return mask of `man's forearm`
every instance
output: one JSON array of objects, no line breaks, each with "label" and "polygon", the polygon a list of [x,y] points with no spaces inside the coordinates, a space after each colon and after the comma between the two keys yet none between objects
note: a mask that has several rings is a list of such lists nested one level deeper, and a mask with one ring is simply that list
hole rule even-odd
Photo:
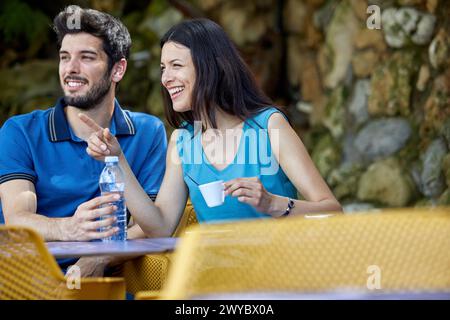
[{"label": "man's forearm", "polygon": [[16,225],[28,227],[35,230],[43,237],[45,241],[67,241],[71,240],[70,235],[65,232],[67,222],[69,218],[50,218],[43,215],[31,212],[22,211],[14,213],[14,217],[7,217],[5,222],[9,225]]}]

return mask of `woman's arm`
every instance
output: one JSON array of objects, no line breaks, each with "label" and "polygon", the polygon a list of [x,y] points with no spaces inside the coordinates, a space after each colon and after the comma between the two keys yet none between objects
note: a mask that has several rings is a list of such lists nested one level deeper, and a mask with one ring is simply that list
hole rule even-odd
[{"label": "woman's arm", "polygon": [[166,169],[162,184],[158,193],[155,203],[150,199],[141,186],[136,178],[122,152],[119,163],[126,176],[125,182],[126,186],[125,193],[128,208],[137,223],[147,236],[152,237],[157,237],[170,236],[173,232],[184,210],[187,201],[188,191],[183,178],[181,164],[176,147],[176,137],[178,133],[175,131],[172,135],[168,147],[166,158]]},{"label": "woman's arm", "polygon": [[162,184],[158,193],[155,203],[149,197],[140,184],[130,167],[123,153],[116,137],[111,134],[108,128],[105,129],[97,125],[94,121],[84,114],[80,114],[80,119],[84,122],[91,128],[93,132],[87,141],[88,145],[87,152],[90,156],[99,161],[104,161],[105,156],[119,156],[119,165],[124,172],[125,180],[125,192],[124,194],[128,209],[135,220],[145,234],[150,237],[163,237],[171,235],[184,210],[187,201],[188,191],[183,179],[181,164],[176,147],[176,139],[178,135],[178,131],[174,131],[169,142],[166,159],[166,169]]},{"label": "woman's arm", "polygon": [[[301,140],[285,118],[279,113],[274,113],[269,119],[268,127],[272,150],[279,164],[290,180],[305,199],[306,200],[294,200],[296,206],[291,210],[290,215],[294,216],[300,214],[331,211],[343,211],[341,206],[318,171]],[[282,215],[285,211],[287,207],[288,201],[286,197],[274,196],[271,206],[271,214],[277,216]]]},{"label": "woman's arm", "polygon": [[[282,115],[278,113],[274,113],[269,119],[268,128],[272,151],[276,159],[289,179],[306,200],[294,200],[294,207],[288,215],[293,216],[302,214],[335,211],[341,212],[342,208],[325,182],[316,168],[300,138]],[[283,215],[287,209],[289,198],[269,193],[264,187],[258,177],[252,178],[240,178],[231,180],[225,183],[225,193],[235,197],[240,201],[251,205],[261,212],[269,214],[275,217],[279,217]]]}]

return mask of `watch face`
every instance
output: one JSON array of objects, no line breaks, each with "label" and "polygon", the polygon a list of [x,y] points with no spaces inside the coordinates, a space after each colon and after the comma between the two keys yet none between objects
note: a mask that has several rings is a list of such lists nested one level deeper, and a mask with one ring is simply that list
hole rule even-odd
[{"label": "watch face", "polygon": [[289,207],[292,208],[293,208],[295,204],[293,200],[289,200]]}]

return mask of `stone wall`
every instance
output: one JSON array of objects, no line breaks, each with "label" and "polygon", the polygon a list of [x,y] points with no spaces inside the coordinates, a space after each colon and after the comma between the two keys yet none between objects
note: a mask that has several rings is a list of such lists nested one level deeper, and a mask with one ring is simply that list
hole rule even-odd
[{"label": "stone wall", "polygon": [[[240,47],[266,91],[288,107],[288,111],[300,135],[307,145],[314,161],[336,195],[345,206],[346,211],[384,207],[450,205],[450,29],[450,2],[434,0],[365,1],[361,0],[344,0],[340,1],[310,0],[263,1],[253,2],[209,0],[201,1],[203,10],[221,23]],[[381,29],[369,29],[367,21],[373,15],[367,11],[368,5],[377,5],[380,10]]]},{"label": "stone wall", "polygon": [[[301,93],[297,108],[309,115],[313,130],[321,131],[316,139],[311,139],[310,147],[317,164],[338,198],[345,204],[348,211],[374,207],[395,207],[449,204],[449,178],[450,82],[449,1],[372,1],[368,4],[363,1],[329,1],[316,8],[307,1],[291,1],[305,8],[311,24],[323,32],[323,41],[319,43],[315,61],[307,62],[315,65],[316,70],[312,74],[319,74],[316,80],[308,69],[301,66],[296,69]],[[367,5],[376,3],[381,9],[381,30],[371,30],[367,28]],[[300,34],[296,41],[308,43]],[[323,160],[323,154],[330,155]]]}]

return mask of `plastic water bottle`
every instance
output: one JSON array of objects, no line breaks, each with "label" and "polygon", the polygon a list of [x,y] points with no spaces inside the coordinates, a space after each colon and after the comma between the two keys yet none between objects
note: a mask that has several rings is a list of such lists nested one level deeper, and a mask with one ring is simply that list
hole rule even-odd
[{"label": "plastic water bottle", "polygon": [[[124,180],[124,175],[118,164],[118,157],[114,156],[107,156],[105,159],[105,167],[100,176],[99,183],[102,196],[113,193],[121,195],[118,201],[107,204],[105,206],[115,205],[117,209],[113,214],[118,220],[110,226],[101,228],[101,231],[105,231],[111,228],[118,227],[119,231],[111,237],[104,238],[101,240],[105,242],[114,241],[126,241],[127,237],[127,219],[126,206],[124,196],[125,183]],[[111,215],[107,215],[100,217],[103,219],[109,218]]]}]

